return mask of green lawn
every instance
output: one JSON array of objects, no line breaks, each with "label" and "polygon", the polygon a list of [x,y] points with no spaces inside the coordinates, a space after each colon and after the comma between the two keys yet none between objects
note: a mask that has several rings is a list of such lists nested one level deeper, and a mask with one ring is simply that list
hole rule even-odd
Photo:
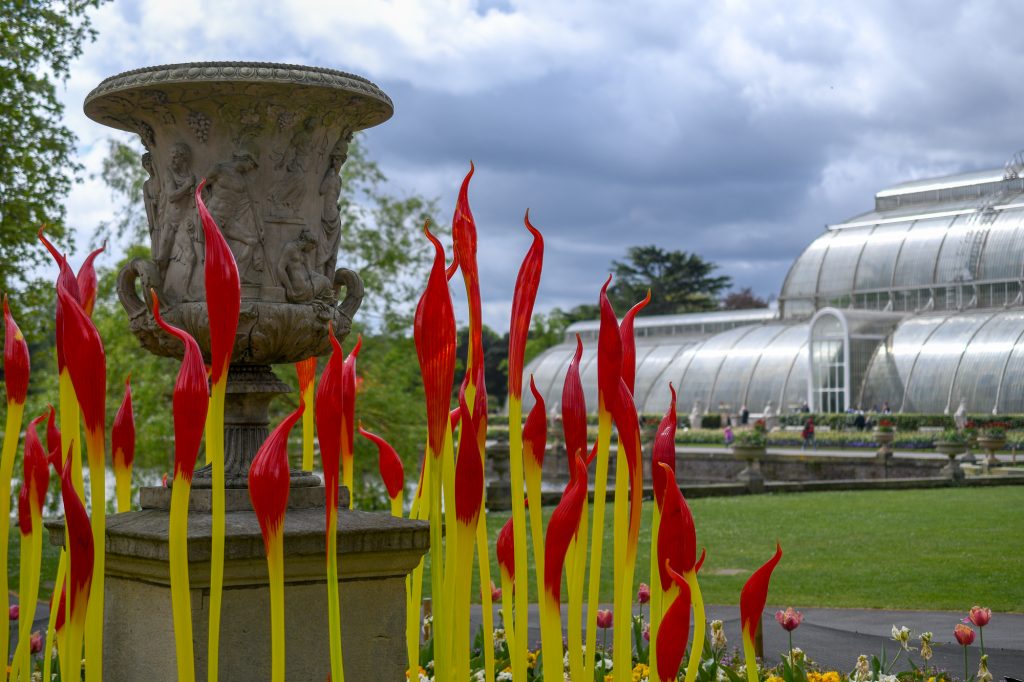
[{"label": "green lawn", "polygon": [[[769,603],[778,605],[963,610],[978,602],[1000,611],[1024,612],[1024,486],[990,488],[957,488],[896,491],[858,491],[765,495],[695,499],[690,503],[697,529],[699,546],[706,546],[708,555],[700,576],[706,602],[716,604],[736,604],[747,576],[773,554],[777,538],[785,553],[772,578]],[[645,503],[636,581],[648,582],[651,503]],[[609,505],[602,582],[602,601],[611,602],[612,563],[611,510]],[[492,541],[509,514],[491,513],[487,520]],[[536,600],[531,561],[531,601]],[[429,566],[423,592],[429,594]],[[492,575],[498,576],[492,552]]]},{"label": "green lawn", "polygon": [[[696,499],[690,503],[697,527],[698,544],[707,548],[708,556],[701,574],[702,591],[708,604],[735,604],[748,574],[772,555],[777,538],[785,553],[772,578],[769,603],[778,605],[963,610],[978,602],[999,611],[1024,611],[1024,487],[1009,486],[993,488],[956,488],[897,491],[854,491],[725,497]],[[636,581],[648,582],[651,503],[645,503]],[[611,509],[608,505],[601,601],[611,602],[612,560]],[[47,599],[60,552],[45,543],[42,598]],[[18,531],[12,526],[9,557],[12,592],[17,590],[18,560]],[[509,514],[490,513],[487,520],[492,542]],[[430,592],[429,565],[425,571],[424,596]],[[531,560],[531,602],[536,599]],[[492,576],[499,576],[492,552]]]}]

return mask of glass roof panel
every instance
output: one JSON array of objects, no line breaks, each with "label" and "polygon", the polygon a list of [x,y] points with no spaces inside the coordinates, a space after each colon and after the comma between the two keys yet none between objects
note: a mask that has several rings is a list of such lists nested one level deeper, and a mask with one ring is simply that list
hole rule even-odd
[{"label": "glass roof panel", "polygon": [[855,272],[863,250],[874,227],[863,227],[840,230],[836,232],[834,238],[829,242],[827,251],[822,262],[818,290],[819,294],[825,297],[846,294],[853,290]]},{"label": "glass roof panel", "polygon": [[895,286],[927,286],[933,283],[937,256],[953,217],[941,217],[921,220],[914,223],[907,235],[896,266],[894,280]]},{"label": "glass roof panel", "polygon": [[988,226],[989,231],[980,260],[978,278],[984,280],[1017,279],[1021,276],[1022,262],[1021,254],[1024,254],[1024,209],[1010,209],[999,213],[994,222]]},{"label": "glass roof panel", "polygon": [[793,265],[788,275],[782,291],[782,298],[815,297],[818,285],[818,275],[829,244],[840,231],[829,231],[820,236],[802,252]]},{"label": "glass roof panel", "polygon": [[855,290],[886,289],[891,286],[894,267],[902,244],[912,223],[910,221],[876,226],[868,239],[861,256],[860,264],[857,269]]}]

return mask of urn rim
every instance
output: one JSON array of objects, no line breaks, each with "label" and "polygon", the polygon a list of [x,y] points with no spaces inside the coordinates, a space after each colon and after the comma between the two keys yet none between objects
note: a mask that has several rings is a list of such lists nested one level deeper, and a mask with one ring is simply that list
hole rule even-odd
[{"label": "urn rim", "polygon": [[371,123],[369,127],[383,123],[393,115],[394,106],[390,97],[373,82],[361,76],[332,68],[270,62],[248,61],[207,61],[157,65],[133,69],[105,78],[86,96],[83,109],[90,119],[109,125],[106,121],[101,121],[96,107],[109,95],[154,86],[172,84],[229,83],[259,83],[291,85],[335,90],[377,101],[387,109],[379,119]]}]

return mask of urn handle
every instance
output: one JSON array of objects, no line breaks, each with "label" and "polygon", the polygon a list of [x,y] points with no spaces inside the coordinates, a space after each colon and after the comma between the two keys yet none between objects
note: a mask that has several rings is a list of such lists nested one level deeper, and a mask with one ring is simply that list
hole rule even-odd
[{"label": "urn handle", "polygon": [[117,278],[116,289],[120,302],[131,319],[148,312],[149,308],[145,299],[140,297],[136,288],[136,281],[141,281],[144,292],[152,288],[156,290],[159,298],[163,299],[159,284],[159,270],[154,262],[136,257],[120,270]]},{"label": "urn handle", "polygon": [[334,283],[336,294],[340,292],[340,287],[344,286],[346,290],[346,295],[339,305],[339,310],[351,320],[353,319],[356,312],[360,307],[364,294],[363,284],[359,275],[355,271],[344,268],[336,270],[334,278]]}]

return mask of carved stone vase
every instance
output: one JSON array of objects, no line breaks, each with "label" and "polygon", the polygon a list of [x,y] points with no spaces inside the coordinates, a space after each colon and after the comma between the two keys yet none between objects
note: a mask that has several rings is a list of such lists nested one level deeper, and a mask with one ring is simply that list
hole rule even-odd
[{"label": "carved stone vase", "polygon": [[[338,200],[342,189],[340,173],[353,133],[386,121],[394,113],[391,99],[377,87],[361,77],[328,69],[265,63],[215,62],[161,66],[133,70],[104,80],[85,100],[85,114],[99,123],[138,134],[146,150],[139,161],[148,173],[143,190],[153,257],[131,261],[119,274],[117,292],[130,320],[131,330],[147,350],[157,355],[182,357],[182,344],[159,329],[151,313],[148,290],[156,290],[164,319],[195,337],[209,362],[209,319],[204,281],[205,244],[194,193],[204,178],[203,199],[235,256],[241,281],[241,309],[227,391],[225,447],[227,486],[244,487],[249,463],[268,432],[268,404],[274,396],[289,390],[271,371],[270,365],[294,362],[329,351],[328,323],[340,339],[348,333],[364,292],[357,273],[338,266],[341,223]],[[293,484],[317,484],[313,477],[293,477]],[[209,485],[209,477],[199,470],[194,485]]]}]

